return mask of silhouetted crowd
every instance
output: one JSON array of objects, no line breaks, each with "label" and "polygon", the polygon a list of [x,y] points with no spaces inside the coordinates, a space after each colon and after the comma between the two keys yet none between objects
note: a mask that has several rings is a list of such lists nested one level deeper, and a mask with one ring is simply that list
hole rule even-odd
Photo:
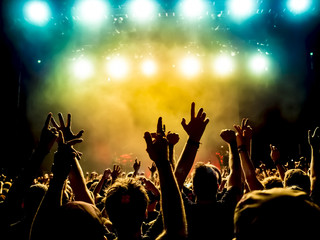
[{"label": "silhouetted crowd", "polygon": [[[119,165],[107,166],[104,171],[84,173],[81,166],[82,153],[76,150],[77,146],[82,143],[83,130],[76,134],[71,129],[71,113],[65,120],[62,114],[58,113],[58,122],[50,112],[46,119],[37,145],[20,175],[10,180],[4,173],[0,177],[0,217],[1,239],[29,239],[33,240],[48,239],[124,240],[157,239],[219,240],[314,239],[320,239],[320,129],[308,130],[308,140],[310,148],[310,160],[303,157],[293,164],[287,164],[276,146],[270,144],[270,157],[273,162],[273,167],[267,167],[263,163],[256,169],[251,158],[253,131],[246,118],[231,128],[221,130],[220,136],[228,146],[228,165],[222,167],[203,162],[195,162],[201,138],[209,122],[205,112],[201,107],[196,113],[195,103],[191,103],[191,116],[188,121],[183,118],[181,124],[188,137],[179,159],[175,159],[174,146],[179,140],[179,134],[172,132],[166,132],[160,116],[154,132],[144,132],[146,150],[151,160],[148,174],[141,173],[141,162],[136,159],[133,164],[131,172],[124,172]],[[51,172],[38,176],[41,164],[50,151],[55,151]]]}]

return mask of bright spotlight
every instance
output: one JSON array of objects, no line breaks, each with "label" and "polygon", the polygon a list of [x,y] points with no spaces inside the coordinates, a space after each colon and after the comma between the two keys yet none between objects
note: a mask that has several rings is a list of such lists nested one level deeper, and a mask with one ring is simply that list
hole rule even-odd
[{"label": "bright spotlight", "polygon": [[127,60],[121,57],[117,57],[110,60],[107,65],[107,72],[111,75],[109,76],[115,78],[119,79],[124,78],[127,74],[129,70],[129,66]]},{"label": "bright spotlight", "polygon": [[182,74],[187,77],[193,77],[198,74],[199,74],[201,70],[201,66],[200,62],[197,58],[193,57],[185,57],[180,63],[180,69]]},{"label": "bright spotlight", "polygon": [[153,0],[133,0],[130,5],[130,15],[134,18],[138,20],[146,20],[152,18],[155,14],[156,9],[156,5],[154,1],[153,3]]},{"label": "bright spotlight", "polygon": [[101,0],[83,0],[78,3],[76,10],[76,13],[80,19],[84,21],[86,23],[90,23],[95,24],[101,22],[105,17],[107,13],[107,7],[105,2]]},{"label": "bright spotlight", "polygon": [[44,26],[49,20],[51,16],[51,11],[49,6],[47,2],[43,1],[28,1],[24,6],[23,12],[26,19],[26,20],[35,25],[42,26]]},{"label": "bright spotlight", "polygon": [[290,11],[296,14],[298,14],[302,13],[306,11],[310,8],[311,2],[311,0],[288,0],[287,5]]},{"label": "bright spotlight", "polygon": [[145,60],[142,64],[141,66],[143,74],[147,75],[148,76],[154,75],[156,73],[157,69],[156,63],[152,60]]},{"label": "bright spotlight", "polygon": [[228,4],[230,12],[234,17],[235,18],[246,18],[250,16],[254,13],[255,3],[255,1],[253,0],[229,0],[229,4]]},{"label": "bright spotlight", "polygon": [[201,0],[184,0],[181,4],[181,9],[182,15],[183,15],[190,18],[195,18],[203,16],[205,13],[206,8],[205,3]]},{"label": "bright spotlight", "polygon": [[257,55],[253,57],[252,57],[249,63],[249,66],[253,73],[258,74],[260,74],[264,72],[268,71],[268,67],[269,63],[267,58],[265,56],[261,55]]},{"label": "bright spotlight", "polygon": [[214,62],[214,66],[213,66],[215,71],[218,75],[225,76],[231,74],[234,70],[234,62],[231,56],[222,55],[222,56],[217,57]]},{"label": "bright spotlight", "polygon": [[87,59],[79,59],[73,63],[73,69],[72,67],[73,73],[78,79],[79,79],[83,80],[88,78],[92,76],[94,72],[94,67],[92,63],[92,62]]}]

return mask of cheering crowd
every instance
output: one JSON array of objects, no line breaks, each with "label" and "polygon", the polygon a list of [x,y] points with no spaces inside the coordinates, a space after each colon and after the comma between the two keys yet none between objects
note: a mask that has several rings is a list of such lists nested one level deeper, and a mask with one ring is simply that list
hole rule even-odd
[{"label": "cheering crowd", "polygon": [[[131,172],[124,172],[119,165],[109,166],[102,170],[85,175],[80,165],[81,153],[75,149],[82,141],[83,130],[75,135],[71,128],[71,113],[65,121],[62,114],[58,114],[58,122],[50,112],[45,121],[38,145],[19,176],[12,180],[3,175],[0,179],[0,215],[1,239],[53,239],[124,240],[153,239],[223,240],[278,239],[320,239],[320,129],[309,130],[307,140],[310,146],[310,159],[302,159],[292,166],[284,164],[277,146],[270,145],[270,156],[274,164],[274,168],[267,168],[263,163],[256,169],[251,158],[251,146],[253,131],[246,119],[228,129],[221,130],[220,135],[228,146],[228,165],[221,169],[209,163],[195,161],[201,138],[209,122],[205,112],[201,107],[196,113],[195,103],[191,103],[191,120],[182,119],[182,127],[188,135],[188,139],[178,160],[174,159],[174,146],[179,140],[179,135],[172,132],[165,132],[164,125],[160,116],[154,132],[144,132],[146,150],[150,158],[150,178],[140,173],[141,162],[136,159]],[[51,173],[38,176],[40,166],[50,151],[55,151]]]}]

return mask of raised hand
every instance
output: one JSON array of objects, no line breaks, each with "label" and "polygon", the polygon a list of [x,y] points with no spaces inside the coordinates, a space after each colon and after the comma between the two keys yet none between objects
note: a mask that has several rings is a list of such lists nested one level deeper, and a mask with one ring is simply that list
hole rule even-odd
[{"label": "raised hand", "polygon": [[220,136],[226,143],[230,144],[236,141],[236,135],[235,131],[228,129],[223,129],[222,131],[221,129]]},{"label": "raised hand", "polygon": [[66,178],[69,173],[71,169],[73,162],[72,160],[76,157],[78,153],[77,152],[73,147],[75,144],[80,143],[83,141],[81,138],[78,138],[67,141],[64,138],[64,136],[61,130],[59,130],[58,143],[58,149],[56,153],[55,152],[54,163],[52,170],[53,174],[58,175],[59,175]]},{"label": "raised hand", "polygon": [[43,128],[41,132],[39,144],[39,147],[46,151],[50,151],[53,145],[57,139],[59,135],[59,134],[56,128],[50,126],[50,121],[52,118],[52,113],[49,113],[47,117]]},{"label": "raised hand", "polygon": [[192,140],[196,142],[199,142],[202,136],[209,121],[209,120],[210,119],[206,118],[206,114],[207,113],[203,112],[203,108],[200,108],[196,116],[195,113],[195,104],[194,101],[191,105],[191,118],[189,123],[186,123],[186,119],[184,118],[183,118],[181,123],[184,129]]},{"label": "raised hand", "polygon": [[179,134],[175,133],[173,133],[169,131],[167,134],[167,137],[166,135],[169,144],[172,145],[174,145],[178,143],[180,139]]},{"label": "raised hand", "polygon": [[270,156],[274,163],[277,163],[279,161],[280,157],[280,151],[276,148],[278,147],[271,145],[273,144],[270,144],[270,148],[271,152],[270,151]]},{"label": "raised hand", "polygon": [[135,161],[133,165],[134,172],[137,173],[138,173],[139,170],[141,166],[141,161],[138,161],[136,158]]},{"label": "raised hand", "polygon": [[317,149],[319,149],[320,147],[320,128],[318,127],[317,126],[313,132],[312,134],[310,129],[309,131],[308,129],[308,142],[310,146],[311,147]]},{"label": "raised hand", "polygon": [[111,175],[113,182],[118,178],[121,173],[121,167],[118,165],[114,165],[113,168],[113,172],[112,170]]},{"label": "raised hand", "polygon": [[148,152],[149,156],[156,164],[156,165],[161,164],[161,161],[168,161],[168,142],[162,129],[163,129],[162,124],[162,119],[163,118],[159,117],[157,127],[157,134],[153,138],[150,132],[145,132],[144,136],[146,143],[147,147],[146,151]]},{"label": "raised hand", "polygon": [[147,168],[150,170],[151,174],[154,174],[156,171],[157,170],[156,166],[154,162],[152,162],[152,166]]},{"label": "raised hand", "polygon": [[60,121],[60,127],[52,116],[51,121],[53,125],[57,130],[61,130],[63,132],[64,138],[67,142],[68,141],[79,138],[81,137],[84,131],[84,130],[79,131],[78,134],[74,134],[71,129],[71,114],[68,114],[67,117],[67,121],[66,125],[62,114],[60,113],[58,113],[59,123]]}]

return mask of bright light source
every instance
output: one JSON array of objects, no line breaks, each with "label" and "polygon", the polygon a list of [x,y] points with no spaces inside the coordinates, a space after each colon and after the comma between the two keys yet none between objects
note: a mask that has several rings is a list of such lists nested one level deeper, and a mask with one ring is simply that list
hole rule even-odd
[{"label": "bright light source", "polygon": [[127,74],[129,70],[129,66],[127,60],[121,57],[117,57],[110,60],[107,65],[107,72],[111,75],[109,76],[115,78],[119,79],[124,78]]},{"label": "bright light source", "polygon": [[153,0],[133,0],[130,5],[130,15],[134,18],[138,20],[146,20],[152,18],[155,14],[156,9],[156,5],[154,1],[153,3]]},{"label": "bright light source", "polygon": [[147,75],[148,76],[154,75],[156,73],[157,69],[156,63],[152,60],[145,60],[142,64],[141,66],[143,74]]},{"label": "bright light source", "polygon": [[229,0],[229,4],[228,5],[230,12],[234,17],[235,18],[246,18],[250,16],[254,13],[255,3],[255,1],[253,0]]},{"label": "bright light source", "polygon": [[198,74],[199,74],[201,70],[201,66],[200,62],[197,58],[193,57],[185,57],[180,63],[180,69],[181,73],[187,77],[193,77]]},{"label": "bright light source", "polygon": [[200,17],[205,14],[206,7],[204,2],[201,0],[184,0],[181,4],[181,9],[182,15],[183,15],[190,18],[195,18]]},{"label": "bright light source", "polygon": [[306,11],[310,8],[311,2],[311,0],[288,0],[287,5],[290,11],[294,13],[298,14],[302,13]]},{"label": "bright light source", "polygon": [[105,2],[101,0],[83,0],[78,3],[78,4],[76,8],[76,13],[80,19],[84,21],[86,23],[96,24],[102,21],[105,17],[107,13],[107,6]]},{"label": "bright light source", "polygon": [[24,6],[23,12],[26,19],[26,20],[35,25],[42,26],[44,26],[49,20],[51,16],[51,11],[49,6],[47,2],[43,1],[28,1]]},{"label": "bright light source", "polygon": [[88,78],[92,76],[94,72],[94,67],[92,63],[92,62],[87,59],[82,59],[84,58],[80,59],[79,59],[74,62],[72,68],[73,74],[79,79],[83,80]]},{"label": "bright light source", "polygon": [[231,74],[234,70],[234,62],[231,56],[222,55],[222,56],[217,57],[214,62],[214,66],[213,66],[215,71],[218,75],[225,76]]},{"label": "bright light source", "polygon": [[257,55],[253,57],[252,57],[249,63],[249,66],[253,73],[259,74],[268,71],[268,67],[269,63],[267,58],[265,56],[261,55]]}]

